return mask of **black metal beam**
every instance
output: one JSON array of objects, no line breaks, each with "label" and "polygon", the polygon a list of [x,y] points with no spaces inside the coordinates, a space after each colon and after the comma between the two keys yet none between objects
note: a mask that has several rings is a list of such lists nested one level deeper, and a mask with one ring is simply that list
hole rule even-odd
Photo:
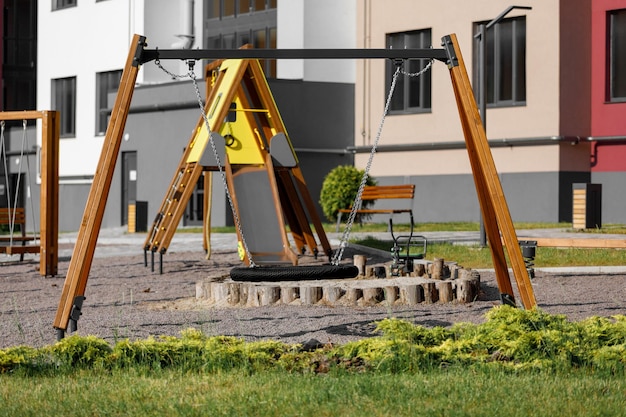
[{"label": "black metal beam", "polygon": [[182,49],[177,50],[167,49],[143,49],[136,60],[141,64],[155,60],[177,59],[181,60],[224,59],[390,59],[394,60],[417,59],[433,59],[445,62],[449,59],[444,49],[427,49],[192,49],[188,50]]}]

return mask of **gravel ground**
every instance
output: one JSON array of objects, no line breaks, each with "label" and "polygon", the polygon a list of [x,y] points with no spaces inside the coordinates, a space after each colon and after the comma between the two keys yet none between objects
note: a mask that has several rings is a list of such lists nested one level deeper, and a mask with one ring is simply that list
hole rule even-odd
[{"label": "gravel ground", "polygon": [[[143,255],[95,258],[86,290],[82,316],[78,323],[78,334],[94,334],[111,342],[126,338],[133,339],[162,335],[179,335],[181,330],[194,326],[209,335],[232,335],[251,340],[271,339],[292,343],[302,343],[314,338],[323,343],[340,343],[372,336],[375,321],[390,317],[398,317],[426,326],[447,326],[460,321],[479,323],[483,321],[485,313],[500,302],[494,274],[490,271],[481,271],[482,290],[479,300],[469,304],[422,304],[412,307],[382,307],[275,306],[251,308],[214,308],[195,300],[195,281],[218,274],[226,274],[234,266],[242,266],[233,251],[217,251],[207,261],[203,252],[174,252],[164,255],[163,275],[144,267]],[[42,346],[56,342],[56,331],[52,328],[69,262],[65,259],[59,262],[59,276],[45,279],[38,274],[38,261],[4,262],[0,268],[0,348],[18,345]],[[592,316],[609,316],[626,313],[626,273],[592,274],[584,272],[543,272],[538,269],[533,285],[538,304],[545,312],[564,314],[573,321]],[[369,257],[368,265],[386,261]],[[344,259],[350,263],[352,254],[348,250]],[[303,264],[316,262],[304,259]]]}]

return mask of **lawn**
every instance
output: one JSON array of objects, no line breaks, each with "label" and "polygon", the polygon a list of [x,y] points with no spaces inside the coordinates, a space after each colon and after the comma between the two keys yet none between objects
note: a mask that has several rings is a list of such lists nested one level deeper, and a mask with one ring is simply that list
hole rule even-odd
[{"label": "lawn", "polygon": [[385,319],[378,323],[378,336],[340,345],[322,347],[311,351],[292,345],[269,341],[247,342],[233,337],[207,336],[196,330],[185,330],[179,338],[169,337],[134,341],[122,340],[112,346],[93,336],[71,336],[53,345],[41,348],[16,347],[0,350],[0,413],[9,416],[54,415],[91,416],[134,416],[157,415],[180,416],[232,415],[243,416],[417,416],[421,415],[480,416],[623,416],[626,409],[626,316],[587,319],[580,322],[570,322],[563,316],[502,306],[491,310],[482,324],[459,323],[449,328],[428,328],[397,319]]}]

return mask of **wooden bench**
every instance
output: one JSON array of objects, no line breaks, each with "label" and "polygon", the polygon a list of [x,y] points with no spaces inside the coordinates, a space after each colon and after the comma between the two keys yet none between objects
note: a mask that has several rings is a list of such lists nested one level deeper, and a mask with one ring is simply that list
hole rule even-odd
[{"label": "wooden bench", "polygon": [[[415,184],[406,184],[404,185],[391,185],[369,186],[365,186],[361,198],[363,201],[385,199],[408,199],[413,200],[415,191]],[[411,218],[411,223],[413,223],[413,217],[412,208],[388,208],[376,208],[372,209],[361,209],[357,210],[357,214],[388,214],[392,215],[398,213],[409,213]],[[344,213],[349,213],[352,211],[352,207],[345,209],[338,210],[336,230],[338,233],[342,218]]]},{"label": "wooden bench", "polygon": [[[0,235],[0,253],[4,253],[9,255],[16,254],[20,254],[20,261],[23,261],[24,257],[24,253],[39,253],[40,249],[39,246],[26,246],[27,242],[33,241],[39,238],[35,236],[26,236],[26,217],[24,208],[16,208],[15,210],[8,208],[0,208],[0,225],[9,225],[13,224],[13,236],[7,235]],[[19,226],[20,230],[18,235],[15,235],[17,226]],[[14,245],[14,243],[18,244],[20,245]]]}]

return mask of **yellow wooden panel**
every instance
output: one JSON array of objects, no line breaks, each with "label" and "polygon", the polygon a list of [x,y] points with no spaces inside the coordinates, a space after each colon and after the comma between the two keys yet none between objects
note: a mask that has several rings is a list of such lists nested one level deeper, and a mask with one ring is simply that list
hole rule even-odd
[{"label": "yellow wooden panel", "polygon": [[[222,128],[221,135],[227,139],[227,135],[231,135],[234,142],[226,148],[230,164],[239,164],[264,165],[264,153],[263,155],[264,146],[255,133],[255,129],[250,123],[244,111],[237,111],[236,122],[226,122]],[[237,109],[243,109],[243,105],[239,96],[236,96],[234,102]]]},{"label": "yellow wooden panel", "polygon": [[[213,100],[207,105],[207,117],[212,131],[220,131],[224,121],[219,119],[221,114],[225,114],[226,108],[230,107],[232,97],[237,86],[241,81],[242,70],[246,63],[244,60],[226,60],[219,69],[223,73],[223,77],[217,90],[213,96]],[[208,142],[208,135],[206,123],[202,123],[190,144],[191,150],[186,162],[189,163],[198,162],[201,158]]]}]

